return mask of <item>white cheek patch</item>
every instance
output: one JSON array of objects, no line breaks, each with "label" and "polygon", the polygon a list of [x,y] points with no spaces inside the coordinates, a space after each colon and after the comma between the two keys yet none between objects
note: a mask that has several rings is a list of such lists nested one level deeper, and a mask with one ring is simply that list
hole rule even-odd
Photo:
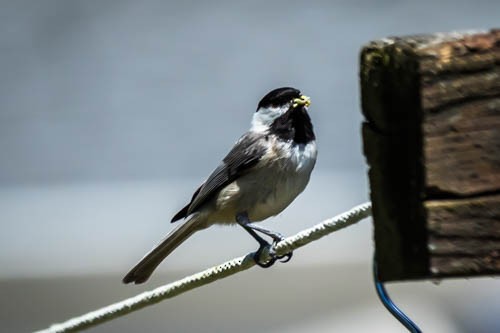
[{"label": "white cheek patch", "polygon": [[288,103],[279,107],[259,108],[254,114],[252,120],[250,131],[260,133],[258,132],[263,132],[267,131],[274,121],[282,115],[287,112],[290,107],[290,103]]}]

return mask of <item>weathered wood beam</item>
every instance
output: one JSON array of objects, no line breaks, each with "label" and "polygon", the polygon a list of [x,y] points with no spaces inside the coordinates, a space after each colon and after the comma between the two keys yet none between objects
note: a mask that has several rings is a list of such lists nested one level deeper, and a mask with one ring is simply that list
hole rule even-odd
[{"label": "weathered wood beam", "polygon": [[363,126],[364,152],[368,161],[375,230],[375,243],[380,276],[383,281],[500,274],[500,29],[487,32],[439,34],[389,38],[369,43],[362,49],[360,74],[363,112],[365,119]]}]

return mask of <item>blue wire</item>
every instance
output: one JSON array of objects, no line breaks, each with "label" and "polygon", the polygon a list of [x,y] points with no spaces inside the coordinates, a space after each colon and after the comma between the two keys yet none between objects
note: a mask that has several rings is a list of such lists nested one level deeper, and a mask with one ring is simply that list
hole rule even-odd
[{"label": "blue wire", "polygon": [[395,305],[390,298],[385,288],[383,283],[379,280],[377,262],[374,255],[373,264],[373,271],[374,281],[378,297],[381,301],[387,310],[410,332],[415,333],[423,333],[420,329],[410,318]]}]

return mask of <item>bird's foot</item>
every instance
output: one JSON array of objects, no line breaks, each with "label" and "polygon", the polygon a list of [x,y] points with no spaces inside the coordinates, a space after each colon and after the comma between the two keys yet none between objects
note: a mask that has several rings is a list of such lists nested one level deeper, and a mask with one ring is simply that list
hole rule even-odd
[{"label": "bird's foot", "polygon": [[273,243],[270,252],[275,256],[273,257],[283,263],[290,261],[293,255],[293,251],[290,251],[290,252],[280,256],[275,255],[274,248],[279,242],[285,239],[285,238],[282,234],[276,233],[275,232],[276,237],[272,237],[273,239]]},{"label": "bird's foot", "polygon": [[266,268],[270,267],[278,260],[283,263],[289,262],[293,255],[293,251],[280,256],[276,255],[274,248],[275,245],[285,237],[282,237],[278,239],[274,239],[272,246],[270,246],[268,252],[270,259],[266,262],[261,262],[260,258],[265,248],[269,246],[269,244],[261,244],[259,248],[255,253],[253,257],[256,264],[262,268]]},{"label": "bird's foot", "polygon": [[276,252],[274,251],[274,247],[286,237],[281,237],[281,239],[275,239],[272,246],[271,247],[271,251],[269,251],[273,254],[273,258],[275,258],[275,260],[279,260],[281,262],[286,263],[284,262],[289,262],[293,255],[293,251],[288,252],[281,256],[276,255]]},{"label": "bird's foot", "polygon": [[291,260],[291,259],[293,255],[293,251],[290,252],[285,254],[281,256],[277,256],[276,259],[278,259],[280,262],[285,263]]},{"label": "bird's foot", "polygon": [[[278,260],[283,263],[287,262],[292,258],[293,252],[288,253],[280,256],[276,255],[274,248],[279,242],[285,239],[285,238],[281,233],[266,229],[251,223],[246,213],[236,214],[236,222],[241,226],[255,239],[259,242],[260,245],[258,250],[254,253],[253,258],[256,264],[261,267],[266,268],[270,267]],[[263,252],[268,247],[268,252],[270,259],[263,263],[260,259]],[[268,236],[272,238],[273,241],[272,246],[264,239],[256,233],[256,231]]]},{"label": "bird's foot", "polygon": [[276,255],[272,253],[272,247],[270,248],[269,253],[270,259],[266,262],[262,262],[260,259],[263,252],[268,246],[270,244],[261,244],[258,250],[254,253],[253,258],[256,264],[261,267],[264,268],[268,268],[272,266],[276,261],[277,260]]}]

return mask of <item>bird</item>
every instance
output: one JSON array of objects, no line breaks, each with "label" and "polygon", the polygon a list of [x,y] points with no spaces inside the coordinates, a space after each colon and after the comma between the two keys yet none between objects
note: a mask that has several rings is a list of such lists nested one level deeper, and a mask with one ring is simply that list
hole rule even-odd
[{"label": "bird", "polygon": [[281,87],[268,92],[259,102],[252,118],[250,129],[237,140],[233,147],[218,166],[194,193],[189,203],[172,217],[171,222],[180,224],[174,229],[135,265],[122,280],[125,284],[131,283],[140,284],[147,281],[159,264],[182,243],[196,232],[216,224],[238,224],[259,243],[259,248],[254,254],[255,263],[263,268],[270,267],[278,259],[284,262],[290,260],[292,253],[277,257],[273,251],[269,251],[271,258],[266,262],[261,262],[260,257],[264,248],[272,245],[258,234],[269,236],[273,241],[273,245],[284,238],[282,234],[254,224],[280,213],[306,188],[317,159],[317,145],[312,123],[308,111],[310,104],[310,98],[304,95],[297,89],[290,87]]}]

